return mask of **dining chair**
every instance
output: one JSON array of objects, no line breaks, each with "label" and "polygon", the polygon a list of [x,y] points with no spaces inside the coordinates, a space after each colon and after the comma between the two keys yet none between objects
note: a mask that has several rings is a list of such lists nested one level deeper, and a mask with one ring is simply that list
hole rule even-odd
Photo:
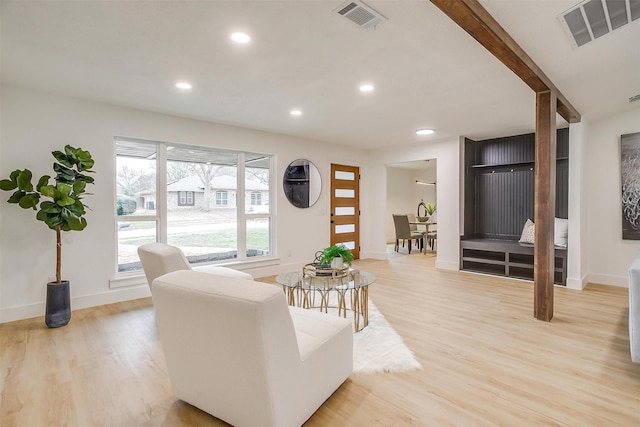
[{"label": "dining chair", "polygon": [[413,232],[417,232],[418,230],[418,225],[414,224],[411,224],[417,222],[417,220],[415,214],[411,213],[409,213],[407,214],[410,225],[410,230]]},{"label": "dining chair", "polygon": [[[437,231],[431,231],[425,235],[426,239],[426,245],[431,248],[432,251],[435,251],[436,249]],[[425,247],[425,251],[426,253],[426,249]]]},{"label": "dining chair", "polygon": [[412,241],[415,240],[418,245],[419,250],[422,250],[424,239],[424,232],[411,231],[408,216],[407,214],[392,214],[394,221],[396,235],[395,246],[395,251],[399,253],[399,243],[402,239],[404,247],[404,240],[408,240],[408,252],[411,253],[412,247]]},{"label": "dining chair", "polygon": [[436,251],[437,235],[437,217],[435,211],[434,213],[427,222],[427,232],[425,235],[426,241],[425,252],[426,254],[426,246],[430,247],[432,251]]}]

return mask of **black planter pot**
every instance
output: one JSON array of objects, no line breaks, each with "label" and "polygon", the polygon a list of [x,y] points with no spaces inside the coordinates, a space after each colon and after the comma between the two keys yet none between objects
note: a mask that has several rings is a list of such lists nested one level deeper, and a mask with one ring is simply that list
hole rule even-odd
[{"label": "black planter pot", "polygon": [[47,291],[45,317],[45,323],[50,328],[55,328],[64,326],[68,324],[71,318],[70,297],[69,281],[63,281],[61,282],[49,282],[47,285]]}]

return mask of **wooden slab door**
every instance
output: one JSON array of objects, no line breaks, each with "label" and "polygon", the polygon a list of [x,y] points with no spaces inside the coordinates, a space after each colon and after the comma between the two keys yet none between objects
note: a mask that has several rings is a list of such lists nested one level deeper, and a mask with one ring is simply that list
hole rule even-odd
[{"label": "wooden slab door", "polygon": [[359,197],[359,167],[334,164],[331,164],[331,188],[330,239],[331,245],[338,244],[345,244],[352,252],[355,259],[359,259],[360,246],[359,231],[360,220]]}]

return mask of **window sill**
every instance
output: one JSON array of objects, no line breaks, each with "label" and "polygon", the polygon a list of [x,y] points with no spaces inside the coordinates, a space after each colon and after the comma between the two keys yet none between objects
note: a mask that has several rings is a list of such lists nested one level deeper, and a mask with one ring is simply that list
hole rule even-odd
[{"label": "window sill", "polygon": [[[202,266],[211,265],[228,267],[243,271],[276,265],[280,264],[280,259],[277,257],[272,257],[268,258],[263,258],[255,260],[239,260],[223,263],[208,263],[194,264],[191,266]],[[143,271],[127,273],[118,274],[113,278],[109,280],[109,288],[112,289],[137,286],[144,285],[148,285]]]}]

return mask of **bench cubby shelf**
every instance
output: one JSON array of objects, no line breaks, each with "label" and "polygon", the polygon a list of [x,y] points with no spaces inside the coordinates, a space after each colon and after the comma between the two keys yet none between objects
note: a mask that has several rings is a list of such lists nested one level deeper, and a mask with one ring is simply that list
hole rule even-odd
[{"label": "bench cubby shelf", "polygon": [[[534,249],[533,245],[520,243],[516,241],[495,239],[484,239],[469,239],[460,241],[460,269],[463,270],[523,279],[533,280],[533,253]],[[566,286],[566,276],[567,254],[566,248],[555,246],[555,260],[554,283],[562,286]]]}]

